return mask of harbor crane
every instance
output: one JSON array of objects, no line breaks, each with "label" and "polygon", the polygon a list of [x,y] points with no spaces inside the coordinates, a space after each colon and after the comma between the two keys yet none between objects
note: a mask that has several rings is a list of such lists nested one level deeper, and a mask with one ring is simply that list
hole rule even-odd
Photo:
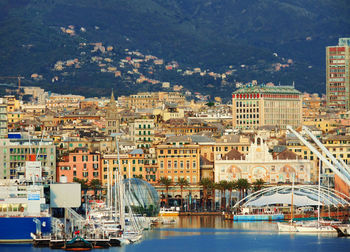
[{"label": "harbor crane", "polygon": [[[302,127],[303,132],[305,132],[314,142],[326,156],[326,157],[319,152],[313,145],[296,131],[290,126],[287,126],[287,129],[291,131],[299,140],[315,154],[316,154],[319,159],[336,175],[350,188],[350,170],[343,160],[339,160],[335,158],[331,152],[318,140],[316,136],[314,136],[310,130],[305,126]],[[347,194],[349,193],[348,191]]]}]

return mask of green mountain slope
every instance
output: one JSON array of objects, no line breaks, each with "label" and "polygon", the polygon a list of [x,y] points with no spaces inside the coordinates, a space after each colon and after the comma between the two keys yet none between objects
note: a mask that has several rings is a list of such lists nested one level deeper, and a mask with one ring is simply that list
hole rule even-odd
[{"label": "green mountain slope", "polygon": [[[82,68],[70,72],[68,77],[60,78],[59,84],[53,85],[49,82],[55,74],[51,70],[57,61],[77,58],[84,60],[78,43],[102,42],[115,48],[114,61],[125,57],[125,49],[138,50],[145,54],[151,54],[168,61],[176,60],[183,69],[198,67],[224,73],[230,67],[236,70],[227,80],[231,83],[238,81],[246,82],[256,78],[259,82],[273,81],[277,83],[288,84],[294,80],[301,91],[324,91],[325,46],[336,44],[338,37],[348,36],[350,32],[350,10],[346,0],[249,0],[245,1],[231,0],[212,1],[206,0],[74,0],[5,0],[0,2],[0,76],[20,74],[26,76],[25,85],[40,85],[55,91],[68,92],[80,92],[87,95],[95,95],[94,88],[99,88],[98,94],[108,94],[107,88],[116,86],[120,94],[130,92],[130,81],[122,78],[117,80],[111,75],[101,73],[99,68],[86,64]],[[208,80],[201,86],[196,78],[185,79],[177,74],[171,77],[171,82],[179,82],[192,92],[199,87],[203,93],[228,96],[233,86],[221,87],[215,91],[205,87],[207,83],[218,85],[215,81]],[[269,71],[275,63],[285,63],[287,59],[293,59],[293,65],[280,71]],[[77,29],[75,37],[62,34],[61,27],[72,25]],[[29,77],[32,73],[42,74],[45,78],[41,81],[31,81]],[[169,80],[169,75],[160,71],[157,76],[163,81]],[[133,86],[133,91],[154,87],[140,86]],[[78,31],[83,26],[86,32]],[[71,85],[76,87],[73,91]],[[272,54],[277,53],[277,57]]]}]

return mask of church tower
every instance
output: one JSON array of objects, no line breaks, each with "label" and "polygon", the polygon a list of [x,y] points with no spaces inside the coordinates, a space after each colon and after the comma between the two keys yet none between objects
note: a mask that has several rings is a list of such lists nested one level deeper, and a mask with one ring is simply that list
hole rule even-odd
[{"label": "church tower", "polygon": [[112,134],[113,133],[119,133],[120,128],[120,120],[119,115],[117,109],[116,102],[114,97],[113,90],[112,91],[110,101],[107,106],[105,120],[106,118],[106,131],[108,135]]}]

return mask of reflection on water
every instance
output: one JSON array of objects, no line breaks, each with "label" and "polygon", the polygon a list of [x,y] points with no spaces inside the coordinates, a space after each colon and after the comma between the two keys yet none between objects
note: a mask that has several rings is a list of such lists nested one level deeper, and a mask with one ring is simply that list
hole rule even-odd
[{"label": "reflection on water", "polygon": [[[349,251],[350,243],[350,238],[339,238],[332,234],[327,235],[278,233],[276,223],[270,222],[236,222],[224,220],[220,217],[207,216],[192,216],[190,217],[178,217],[178,222],[173,225],[161,225],[156,227],[152,230],[145,232],[144,238],[140,243],[124,246],[119,248],[101,249],[94,251],[103,252],[107,251],[112,252],[175,252],[213,252],[218,251],[222,252],[237,251],[262,252],[269,251],[296,251],[300,252],[305,251],[319,251],[323,252],[336,251]],[[0,245],[0,251],[18,252],[23,251],[41,252],[54,251],[47,248],[40,249],[31,247],[31,245]]]}]

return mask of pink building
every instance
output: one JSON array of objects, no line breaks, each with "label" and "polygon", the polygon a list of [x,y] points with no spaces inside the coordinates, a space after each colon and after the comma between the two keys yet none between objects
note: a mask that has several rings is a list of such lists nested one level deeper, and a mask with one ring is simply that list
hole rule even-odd
[{"label": "pink building", "polygon": [[76,148],[74,152],[70,153],[66,156],[63,157],[64,161],[58,162],[56,174],[57,178],[57,182],[73,182],[74,178],[82,179],[90,181],[93,179],[97,179],[101,180],[101,159],[99,153],[92,153],[86,148]]}]

